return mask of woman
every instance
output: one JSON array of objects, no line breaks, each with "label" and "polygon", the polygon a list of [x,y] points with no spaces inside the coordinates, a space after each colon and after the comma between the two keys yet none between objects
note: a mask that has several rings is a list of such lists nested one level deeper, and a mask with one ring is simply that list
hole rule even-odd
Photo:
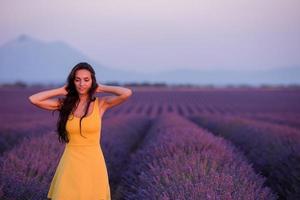
[{"label": "woman", "polygon": [[[29,98],[31,103],[41,108],[54,111],[58,110],[60,114],[57,123],[57,130],[59,142],[66,143],[64,151],[57,167],[49,189],[47,197],[53,200],[111,200],[108,175],[106,166],[100,143],[102,116],[107,109],[117,105],[125,101],[132,95],[132,91],[128,88],[113,86],[108,86],[97,83],[94,69],[87,63],[83,62],[74,66],[67,79],[67,84],[60,88],[43,91],[32,95]],[[98,92],[111,92],[117,94],[117,96],[107,96],[99,98],[94,96]],[[55,99],[51,97],[63,95],[66,97]]]}]

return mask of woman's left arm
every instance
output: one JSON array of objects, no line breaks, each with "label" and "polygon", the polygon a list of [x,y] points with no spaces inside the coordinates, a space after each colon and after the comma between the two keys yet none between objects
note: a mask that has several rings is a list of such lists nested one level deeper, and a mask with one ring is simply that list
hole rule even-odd
[{"label": "woman's left arm", "polygon": [[119,104],[120,104],[128,99],[132,94],[132,90],[128,88],[117,86],[111,86],[100,84],[98,82],[98,88],[97,86],[96,92],[107,92],[116,94],[118,96],[105,96],[101,98],[104,100],[104,106],[107,108],[105,109],[110,108]]}]

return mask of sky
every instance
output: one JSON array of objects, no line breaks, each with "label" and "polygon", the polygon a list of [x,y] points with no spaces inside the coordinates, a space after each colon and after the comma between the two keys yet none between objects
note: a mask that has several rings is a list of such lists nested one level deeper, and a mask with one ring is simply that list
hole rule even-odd
[{"label": "sky", "polygon": [[117,69],[126,69],[146,72],[155,71],[162,71],[172,69],[252,69],[265,69],[300,66],[300,0],[294,0],[153,0],[149,1],[133,0],[30,0],[23,1],[18,0],[0,0],[0,45],[17,37],[21,34],[27,34],[35,38],[48,42],[60,40],[79,50],[94,60],[105,66]]}]

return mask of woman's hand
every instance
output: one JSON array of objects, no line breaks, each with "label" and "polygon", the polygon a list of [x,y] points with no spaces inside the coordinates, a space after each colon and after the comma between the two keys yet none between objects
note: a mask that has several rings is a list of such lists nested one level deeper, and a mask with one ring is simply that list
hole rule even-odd
[{"label": "woman's hand", "polygon": [[96,92],[100,93],[101,92],[105,92],[104,87],[106,85],[103,85],[99,83],[98,84],[97,82],[98,86],[96,90]]},{"label": "woman's hand", "polygon": [[63,95],[67,95],[68,93],[66,89],[67,85],[66,83],[65,85],[60,88],[60,90],[61,90]]}]

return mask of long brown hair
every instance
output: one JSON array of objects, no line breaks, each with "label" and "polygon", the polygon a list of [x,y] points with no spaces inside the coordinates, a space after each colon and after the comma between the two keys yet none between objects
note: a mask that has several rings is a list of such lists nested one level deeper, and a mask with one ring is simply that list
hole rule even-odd
[{"label": "long brown hair", "polygon": [[[78,103],[79,99],[79,95],[76,89],[74,82],[76,71],[81,69],[85,69],[89,71],[91,73],[92,83],[91,87],[88,92],[88,103],[86,108],[85,113],[80,119],[80,134],[84,137],[86,137],[81,134],[81,120],[87,115],[89,107],[91,102],[96,100],[96,98],[94,94],[98,86],[95,75],[95,72],[91,65],[85,62],[82,62],[75,65],[68,76],[67,81],[66,91],[68,92],[65,98],[59,98],[59,99],[61,103],[60,109],[58,109],[59,113],[59,117],[57,123],[57,130],[59,142],[64,143],[68,143],[69,139],[68,134],[66,130],[66,124],[68,120],[69,115],[71,114],[77,105],[76,104]],[[55,109],[53,112],[56,111]],[[74,113],[73,116],[74,118]]]}]

